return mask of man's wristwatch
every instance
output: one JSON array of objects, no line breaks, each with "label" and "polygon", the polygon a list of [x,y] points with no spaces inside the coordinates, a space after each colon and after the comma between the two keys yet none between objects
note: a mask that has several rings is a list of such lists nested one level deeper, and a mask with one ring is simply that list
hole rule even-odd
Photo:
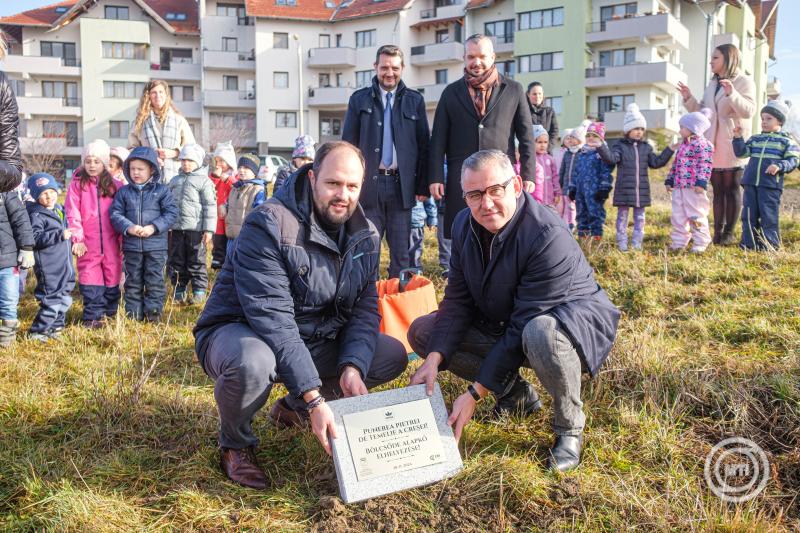
[{"label": "man's wristwatch", "polygon": [[474,387],[472,384],[468,384],[467,390],[476,402],[479,402],[482,398],[478,392]]}]

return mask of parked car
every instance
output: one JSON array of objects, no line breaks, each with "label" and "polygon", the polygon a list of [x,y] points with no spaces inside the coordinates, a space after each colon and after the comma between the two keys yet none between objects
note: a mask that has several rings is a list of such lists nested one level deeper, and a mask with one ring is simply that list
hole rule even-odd
[{"label": "parked car", "polygon": [[290,163],[283,157],[275,155],[268,155],[264,157],[264,163],[259,172],[259,176],[268,183],[274,182],[278,168]]}]

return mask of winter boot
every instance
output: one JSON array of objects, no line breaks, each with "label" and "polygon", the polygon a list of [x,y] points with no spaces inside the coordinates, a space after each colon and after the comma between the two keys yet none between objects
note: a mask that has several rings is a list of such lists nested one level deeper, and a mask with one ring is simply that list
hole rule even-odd
[{"label": "winter boot", "polygon": [[9,347],[16,339],[16,335],[19,325],[19,320],[2,320],[0,323],[0,347]]}]

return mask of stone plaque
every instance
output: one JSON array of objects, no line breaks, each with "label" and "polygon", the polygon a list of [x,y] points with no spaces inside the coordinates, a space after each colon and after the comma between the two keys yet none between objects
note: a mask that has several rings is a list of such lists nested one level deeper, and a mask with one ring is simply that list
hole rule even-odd
[{"label": "stone plaque", "polygon": [[451,429],[446,423],[448,414],[438,384],[436,384],[433,396],[427,397],[424,384],[370,394],[364,396],[335,400],[328,403],[334,414],[338,438],[332,440],[332,450],[342,501],[349,503],[431,483],[454,475],[464,467]]}]

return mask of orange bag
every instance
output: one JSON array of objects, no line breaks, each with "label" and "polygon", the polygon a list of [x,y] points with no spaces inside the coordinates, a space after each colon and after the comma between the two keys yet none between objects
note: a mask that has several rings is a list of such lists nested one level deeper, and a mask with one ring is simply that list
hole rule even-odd
[{"label": "orange bag", "polygon": [[[408,342],[407,337],[408,330],[412,322],[417,318],[428,314],[438,309],[434,285],[428,278],[415,274],[405,285],[403,293],[400,289],[401,280],[397,278],[377,281],[378,301],[378,309],[381,316],[380,332],[395,338],[404,344],[408,353],[413,351]],[[403,277],[405,270],[400,275]]]}]

